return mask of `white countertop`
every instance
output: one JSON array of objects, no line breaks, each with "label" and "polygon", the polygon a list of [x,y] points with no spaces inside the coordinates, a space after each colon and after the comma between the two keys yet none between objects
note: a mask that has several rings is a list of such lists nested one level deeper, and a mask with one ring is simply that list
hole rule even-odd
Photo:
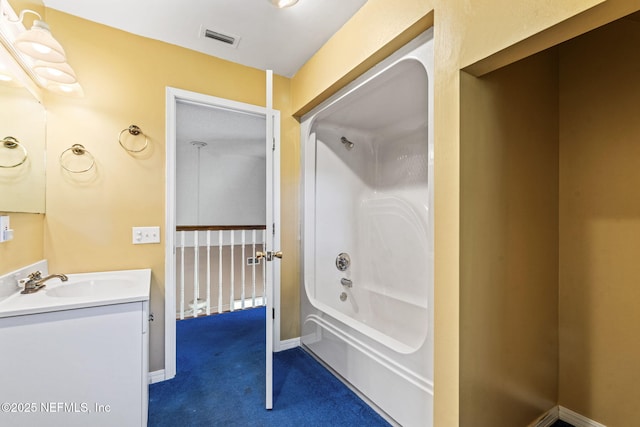
[{"label": "white countertop", "polygon": [[0,318],[23,315],[108,305],[149,300],[151,269],[139,269],[88,273],[68,274],[68,281],[64,282],[57,278],[48,280],[45,287],[32,294],[20,294],[21,289],[16,287],[16,292],[0,300]]}]

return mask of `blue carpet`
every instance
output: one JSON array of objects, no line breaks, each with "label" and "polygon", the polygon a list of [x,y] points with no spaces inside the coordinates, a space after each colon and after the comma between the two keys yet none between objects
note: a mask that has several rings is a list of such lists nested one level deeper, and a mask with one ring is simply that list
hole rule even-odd
[{"label": "blue carpet", "polygon": [[265,308],[259,308],[181,321],[177,322],[177,374],[174,379],[151,385],[149,393],[149,426],[319,426],[388,426],[389,424],[315,360],[300,348],[274,353],[274,408],[269,411],[264,408]]}]

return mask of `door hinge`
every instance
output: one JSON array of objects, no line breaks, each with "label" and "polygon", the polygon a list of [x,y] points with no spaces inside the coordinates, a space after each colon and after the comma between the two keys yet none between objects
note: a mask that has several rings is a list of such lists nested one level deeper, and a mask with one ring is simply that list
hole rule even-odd
[{"label": "door hinge", "polygon": [[275,308],[272,308],[272,318],[275,319]]},{"label": "door hinge", "polygon": [[275,235],[275,223],[273,223],[272,226],[272,234]]},{"label": "door hinge", "polygon": [[272,140],[272,151],[275,151],[276,146],[276,142],[274,137]]}]

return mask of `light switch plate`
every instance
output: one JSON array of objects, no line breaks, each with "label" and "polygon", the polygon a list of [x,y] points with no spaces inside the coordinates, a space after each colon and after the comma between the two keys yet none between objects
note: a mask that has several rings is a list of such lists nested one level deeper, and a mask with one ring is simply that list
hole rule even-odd
[{"label": "light switch plate", "polygon": [[132,227],[132,244],[149,244],[160,243],[160,226],[152,226],[150,227]]}]

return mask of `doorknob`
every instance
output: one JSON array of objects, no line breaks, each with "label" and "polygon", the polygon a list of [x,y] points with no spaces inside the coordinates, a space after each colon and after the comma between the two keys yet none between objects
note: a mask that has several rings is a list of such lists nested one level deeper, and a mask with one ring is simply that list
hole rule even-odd
[{"label": "doorknob", "polygon": [[282,251],[275,251],[277,252],[267,251],[263,252],[261,251],[257,251],[254,256],[258,259],[264,258],[267,261],[272,261],[274,257],[282,259],[283,255]]}]

